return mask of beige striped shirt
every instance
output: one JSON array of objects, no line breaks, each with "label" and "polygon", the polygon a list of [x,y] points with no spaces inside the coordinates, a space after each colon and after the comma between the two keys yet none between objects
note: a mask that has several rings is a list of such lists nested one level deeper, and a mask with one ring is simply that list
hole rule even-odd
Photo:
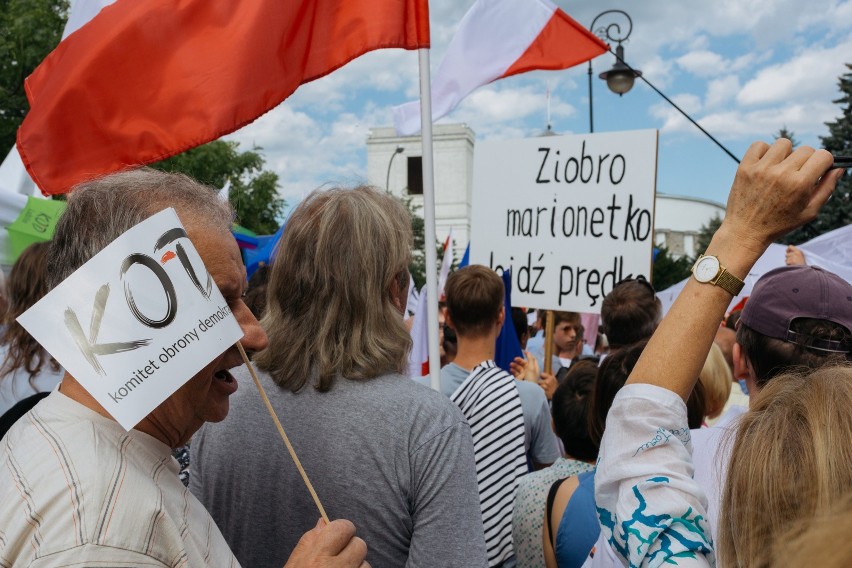
[{"label": "beige striped shirt", "polygon": [[206,510],[178,479],[178,464],[171,455],[170,448],[147,434],[136,431],[125,432],[121,426],[55,391],[20,420],[0,442],[0,567],[40,566],[212,566],[235,567],[238,563]]}]

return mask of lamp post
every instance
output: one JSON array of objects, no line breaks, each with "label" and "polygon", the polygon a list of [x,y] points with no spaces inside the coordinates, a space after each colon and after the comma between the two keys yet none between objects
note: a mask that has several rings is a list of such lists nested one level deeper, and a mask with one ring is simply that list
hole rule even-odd
[{"label": "lamp post", "polygon": [[397,146],[394,151],[389,161],[386,177],[386,191],[389,191],[389,178],[391,170],[391,167],[395,157],[400,154],[405,150],[402,146]]},{"label": "lamp post", "polygon": [[[632,31],[632,20],[628,14],[621,10],[608,10],[596,15],[590,27],[590,31],[606,42],[617,42],[615,63],[611,69],[600,74],[599,78],[606,81],[609,89],[620,96],[630,91],[636,78],[641,76],[641,72],[625,64],[624,59],[624,49],[621,43],[628,39]],[[626,17],[627,24],[626,31],[622,33],[622,26],[617,22],[613,22],[596,30],[595,25],[602,16],[616,14]],[[594,132],[593,122],[592,71],[592,63],[590,59],[588,69],[589,113],[589,122],[590,132]]]}]

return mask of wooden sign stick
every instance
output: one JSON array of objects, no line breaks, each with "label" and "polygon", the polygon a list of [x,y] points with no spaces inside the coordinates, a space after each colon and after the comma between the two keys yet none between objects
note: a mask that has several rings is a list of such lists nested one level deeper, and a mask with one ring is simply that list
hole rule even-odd
[{"label": "wooden sign stick", "polygon": [[548,374],[552,373],[553,338],[554,330],[554,314],[552,310],[548,310],[546,313],[545,334],[544,353],[544,362],[543,371]]},{"label": "wooden sign stick", "polygon": [[330,522],[328,517],[321,503],[286,434],[270,402],[242,345],[238,341],[236,345],[251,375],[264,403],[280,434],[294,463],[309,491],[323,519],[326,523]]}]

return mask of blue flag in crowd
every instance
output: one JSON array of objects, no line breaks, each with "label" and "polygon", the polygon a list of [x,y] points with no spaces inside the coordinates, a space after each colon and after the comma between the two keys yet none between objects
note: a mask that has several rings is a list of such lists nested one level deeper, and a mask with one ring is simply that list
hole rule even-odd
[{"label": "blue flag in crowd", "polygon": [[470,249],[470,244],[469,242],[461,260],[459,264],[458,265],[458,269],[463,268],[469,265]]},{"label": "blue flag in crowd", "polygon": [[277,245],[281,238],[286,222],[285,222],[274,235],[260,236],[256,237],[258,242],[256,249],[244,249],[244,253],[247,276],[249,280],[256,270],[262,266],[271,264],[273,254]]},{"label": "blue flag in crowd", "polygon": [[501,332],[497,339],[495,353],[495,363],[500,367],[510,373],[510,363],[517,357],[522,357],[523,355],[520,344],[512,319],[511,312],[512,308],[511,299],[511,271],[505,270],[502,276],[505,291],[504,298],[505,316]]}]

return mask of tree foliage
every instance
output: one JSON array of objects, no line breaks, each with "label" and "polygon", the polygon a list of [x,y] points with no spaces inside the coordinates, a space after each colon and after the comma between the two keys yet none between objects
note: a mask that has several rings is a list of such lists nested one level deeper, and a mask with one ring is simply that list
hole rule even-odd
[{"label": "tree foliage", "polygon": [[658,252],[653,264],[652,275],[652,281],[654,288],[658,291],[664,290],[690,276],[693,260],[687,256],[682,256],[676,259],[672,256],[666,247],[662,245],[658,247]]},{"label": "tree foliage", "polygon": [[4,154],[13,147],[17,130],[29,109],[24,89],[24,80],[59,43],[67,16],[68,4],[67,0],[0,0],[0,152]]},{"label": "tree foliage", "polygon": [[792,131],[787,129],[786,125],[781,127],[777,133],[773,135],[776,140],[781,138],[785,138],[790,140],[794,149],[798,147],[800,143],[795,137],[795,133]]},{"label": "tree foliage", "polygon": [[[413,238],[411,260],[409,264],[409,271],[417,289],[420,290],[426,281],[425,234],[425,223],[423,218],[418,212],[420,206],[413,203],[412,197],[408,195],[399,198],[407,210],[411,219],[411,223]],[[443,252],[443,243],[435,242],[438,268],[439,270]],[[454,259],[451,269],[455,269],[460,259]]]},{"label": "tree foliage", "polygon": [[205,184],[221,189],[230,180],[229,199],[237,212],[239,224],[259,234],[272,234],[280,227],[281,217],[285,203],[278,193],[278,176],[273,172],[263,169],[265,162],[257,147],[252,150],[241,152],[237,142],[217,140],[192,149],[152,165],[152,167],[165,171],[184,173]]},{"label": "tree foliage", "polygon": [[[821,210],[816,220],[788,234],[782,241],[787,244],[800,244],[825,233],[852,223],[852,176],[848,170],[838,183],[832,197]],[[826,123],[830,134],[821,138],[823,147],[836,155],[849,156],[852,152],[852,64],[846,64],[848,71],[839,78],[839,86],[842,96],[833,102],[841,106],[840,116],[834,121]]]},{"label": "tree foliage", "polygon": [[696,237],[696,249],[701,255],[707,249],[713,236],[722,224],[722,219],[719,214],[716,214],[707,224],[702,226]]}]

